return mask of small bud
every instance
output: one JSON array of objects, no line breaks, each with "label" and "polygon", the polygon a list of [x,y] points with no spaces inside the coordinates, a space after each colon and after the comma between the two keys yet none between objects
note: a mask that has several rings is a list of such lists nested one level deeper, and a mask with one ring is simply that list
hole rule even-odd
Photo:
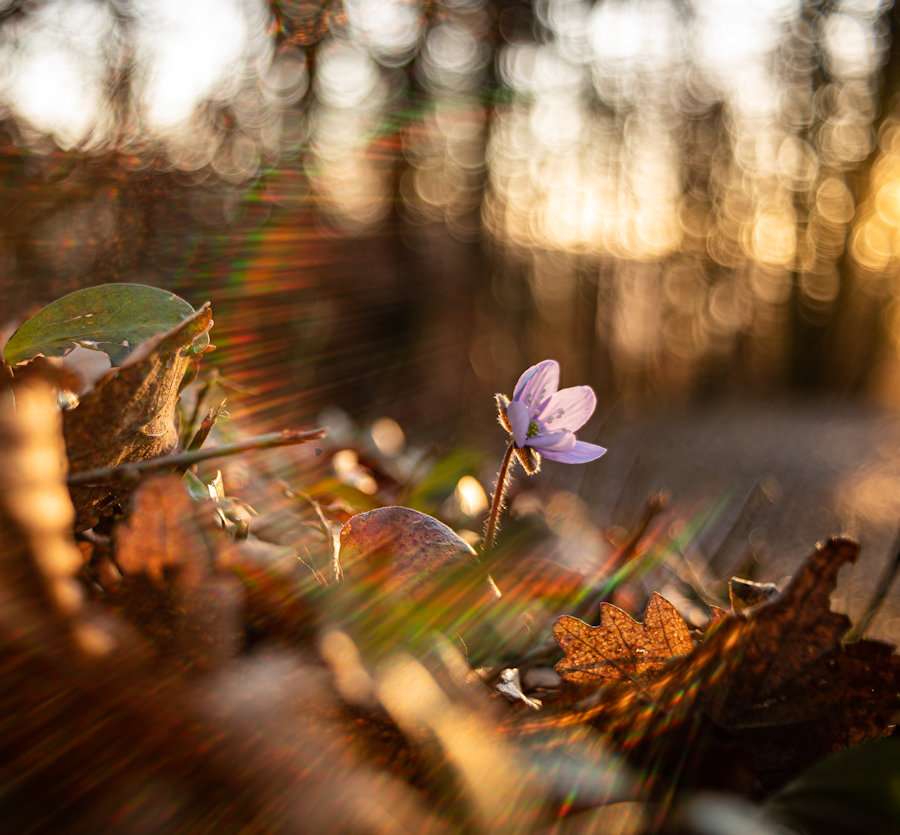
[{"label": "small bud", "polygon": [[510,402],[509,398],[505,395],[501,393],[495,393],[495,400],[497,405],[498,419],[501,426],[510,434],[512,434],[512,428],[507,415],[507,408]]}]

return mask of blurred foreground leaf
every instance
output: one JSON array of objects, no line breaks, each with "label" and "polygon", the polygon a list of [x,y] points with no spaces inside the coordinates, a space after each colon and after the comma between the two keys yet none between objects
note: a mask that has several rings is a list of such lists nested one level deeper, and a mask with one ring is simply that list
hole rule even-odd
[{"label": "blurred foreground leaf", "polygon": [[0,382],[0,655],[10,644],[33,654],[68,654],[76,643],[90,652],[105,650],[107,638],[84,619],[83,601],[76,577],[82,566],[82,557],[70,536],[74,513],[65,486],[65,456],[56,394],[49,383],[36,379],[6,387]]},{"label": "blurred foreground leaf", "polygon": [[429,471],[414,487],[408,497],[407,503],[414,509],[429,512],[437,510],[441,503],[451,495],[462,477],[476,473],[481,462],[481,455],[470,450],[461,449],[454,451],[435,462]]},{"label": "blurred foreground leaf", "polygon": [[[4,348],[4,358],[11,366],[41,354],[48,356],[63,356],[78,345],[107,353],[113,366],[118,366],[139,344],[173,328],[196,312],[189,303],[167,290],[140,284],[116,283],[106,284],[75,291],[47,305],[17,329]],[[205,333],[198,336],[195,348],[199,351],[208,346],[209,340]]]},{"label": "blurred foreground leaf", "polygon": [[883,739],[834,755],[817,764],[772,798],[765,806],[771,815],[789,826],[800,835],[869,835],[900,832],[900,739]]},{"label": "blurred foreground leaf", "polygon": [[231,543],[214,522],[212,502],[197,503],[191,500],[181,479],[172,473],[145,481],[136,492],[130,518],[116,528],[116,562],[125,575],[110,595],[110,602],[155,646],[163,660],[175,663],[183,669],[208,669],[219,666],[235,656],[239,648],[241,595],[238,581],[215,570]]}]

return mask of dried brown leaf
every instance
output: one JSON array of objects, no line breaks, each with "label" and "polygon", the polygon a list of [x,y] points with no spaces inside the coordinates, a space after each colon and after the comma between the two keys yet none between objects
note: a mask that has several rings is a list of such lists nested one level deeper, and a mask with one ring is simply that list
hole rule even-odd
[{"label": "dried brown leaf", "polygon": [[658,593],[653,593],[645,609],[643,625],[618,607],[607,603],[601,605],[601,625],[593,627],[581,620],[570,616],[559,617],[553,628],[553,634],[566,656],[555,668],[562,678],[570,682],[581,684],[621,679],[640,680],[647,674],[661,668],[674,657],[690,653],[694,647],[688,626],[675,607]]},{"label": "dried brown leaf", "polygon": [[[544,725],[593,723],[626,747],[636,749],[653,758],[681,757],[689,745],[694,767],[722,771],[725,754],[752,776],[754,791],[774,788],[826,753],[886,733],[900,706],[900,658],[889,645],[869,640],[843,644],[851,623],[845,615],[831,611],[830,599],[840,567],[857,559],[858,544],[838,537],[817,548],[778,596],[741,612],[720,615],[694,651],[645,677],[639,688],[629,681],[613,681],[571,709],[547,721]],[[702,747],[695,744],[700,728],[705,728]]]},{"label": "dried brown leaf", "polygon": [[752,607],[775,598],[778,594],[778,587],[773,583],[761,583],[737,577],[732,577],[729,582],[729,601],[733,613],[742,612]]},{"label": "dried brown leaf", "polygon": [[83,564],[81,553],[72,539],[71,528],[74,513],[65,485],[65,450],[62,438],[60,414],[53,385],[34,374],[26,381],[18,381],[13,385],[0,384],[0,644],[9,641],[38,653],[70,650],[73,645],[92,654],[105,652],[111,645],[111,637],[86,613],[76,576]]},{"label": "dried brown leaf", "polygon": [[110,602],[155,645],[163,659],[182,669],[209,669],[237,655],[240,638],[241,589],[235,579],[217,574],[216,566],[231,545],[227,537],[214,523],[212,503],[195,503],[188,496],[180,478],[173,474],[146,480],[135,493],[132,512],[127,522],[119,525],[115,533],[117,562],[124,574],[123,580],[110,595]]},{"label": "dried brown leaf", "polygon": [[[110,370],[82,397],[79,406],[64,413],[64,432],[71,473],[146,460],[171,453],[177,446],[176,406],[182,381],[193,359],[189,349],[195,340],[212,326],[211,310],[208,304],[169,331],[140,345],[120,367]],[[72,486],[71,492],[76,511],[76,529],[83,529],[94,525],[112,503],[123,501],[131,490],[126,484],[105,484]]]},{"label": "dried brown leaf", "polygon": [[830,597],[836,585],[837,574],[844,565],[857,561],[859,545],[847,539],[836,538],[817,548],[791,580],[782,593],[768,602],[751,608],[743,618],[737,613],[726,619],[720,633],[712,639],[724,654],[731,648],[738,659],[730,677],[727,696],[719,704],[717,717],[729,723],[751,706],[765,703],[821,658],[840,649],[842,640],[852,625],[847,616],[830,610]]},{"label": "dried brown leaf", "polygon": [[117,562],[125,573],[131,575],[142,573],[161,585],[166,573],[177,574],[179,582],[185,585],[196,585],[208,573],[211,563],[207,542],[195,520],[195,507],[178,477],[165,475],[146,480],[134,494],[131,514],[127,521],[117,526],[115,533]]}]

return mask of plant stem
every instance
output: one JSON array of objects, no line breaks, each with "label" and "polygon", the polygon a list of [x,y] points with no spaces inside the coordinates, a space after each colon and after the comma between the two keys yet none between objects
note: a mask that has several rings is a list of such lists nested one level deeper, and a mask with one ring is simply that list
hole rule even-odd
[{"label": "plant stem", "polygon": [[196,401],[191,414],[185,425],[185,433],[182,439],[182,443],[185,443],[193,437],[198,429],[197,424],[203,404],[213,387],[215,381],[219,373],[214,370],[209,377],[198,389]]},{"label": "plant stem", "polygon": [[77,485],[110,481],[110,480],[136,478],[145,473],[171,468],[186,467],[210,459],[229,456],[252,450],[294,445],[321,439],[325,436],[325,430],[321,429],[311,430],[284,430],[254,437],[240,442],[168,455],[137,462],[121,464],[116,466],[92,469],[70,475],[67,480],[69,485]]},{"label": "plant stem", "polygon": [[883,573],[876,585],[874,595],[860,618],[844,638],[844,642],[853,642],[861,640],[864,636],[866,631],[883,604],[900,570],[900,533],[894,543],[894,557],[886,564]]},{"label": "plant stem", "polygon": [[497,478],[492,497],[489,515],[486,523],[482,551],[486,554],[493,549],[499,527],[499,520],[505,504],[506,494],[510,479],[510,470],[514,454],[514,443],[510,441],[500,465]]}]

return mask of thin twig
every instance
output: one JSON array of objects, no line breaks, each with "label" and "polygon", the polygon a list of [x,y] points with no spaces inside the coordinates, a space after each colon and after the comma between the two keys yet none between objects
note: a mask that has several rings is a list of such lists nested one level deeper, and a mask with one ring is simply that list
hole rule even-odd
[{"label": "thin twig", "polygon": [[197,424],[204,402],[211,391],[219,373],[215,369],[198,389],[197,396],[190,416],[185,425],[185,433],[182,439],[183,443],[189,440],[196,432],[198,428]]},{"label": "thin twig", "polygon": [[[186,451],[192,451],[200,449],[205,442],[217,420],[225,411],[227,400],[223,399],[220,403],[209,411],[191,438]],[[182,465],[185,470],[188,465]]]},{"label": "thin twig", "polygon": [[69,485],[78,485],[104,482],[122,479],[133,479],[147,473],[170,468],[185,467],[207,460],[239,454],[249,450],[265,449],[300,444],[321,439],[326,435],[324,428],[311,430],[283,430],[258,436],[230,444],[191,451],[182,452],[138,462],[128,463],[115,466],[92,469],[70,475],[67,480]]}]

